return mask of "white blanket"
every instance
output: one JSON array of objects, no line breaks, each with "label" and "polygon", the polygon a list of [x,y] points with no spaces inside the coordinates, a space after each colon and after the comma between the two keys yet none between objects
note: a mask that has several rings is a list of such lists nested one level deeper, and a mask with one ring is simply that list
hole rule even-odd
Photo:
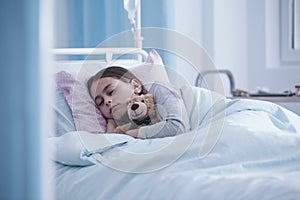
[{"label": "white blanket", "polygon": [[193,129],[189,132],[173,137],[143,140],[124,135],[112,134],[105,134],[97,135],[84,132],[70,132],[60,137],[48,139],[55,152],[53,159],[57,162],[57,194],[58,199],[200,199],[296,199],[300,197],[300,117],[293,113],[273,103],[249,100],[227,100],[204,89],[183,86],[182,91],[190,117]]}]

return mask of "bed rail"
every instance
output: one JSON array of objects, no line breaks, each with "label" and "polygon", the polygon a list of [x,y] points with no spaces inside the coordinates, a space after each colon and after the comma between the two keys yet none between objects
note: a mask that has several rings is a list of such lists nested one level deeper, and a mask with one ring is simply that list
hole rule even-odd
[{"label": "bed rail", "polygon": [[142,49],[138,48],[56,48],[58,49],[53,49],[53,53],[55,56],[62,55],[105,55],[105,61],[107,62],[111,62],[113,59],[113,55],[122,55],[129,54],[136,55],[138,56],[137,60],[146,59],[148,55],[147,52]]}]

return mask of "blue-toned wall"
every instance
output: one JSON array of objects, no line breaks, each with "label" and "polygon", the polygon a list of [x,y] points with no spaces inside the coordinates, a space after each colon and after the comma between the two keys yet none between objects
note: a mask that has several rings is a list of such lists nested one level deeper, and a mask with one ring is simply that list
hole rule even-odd
[{"label": "blue-toned wall", "polygon": [[0,138],[0,156],[1,160],[0,171],[0,199],[6,200],[15,199],[27,199],[29,200],[40,199],[39,168],[39,83],[39,68],[38,64],[39,60],[38,37],[38,0],[10,0],[1,2],[0,11],[1,30],[0,35],[0,54],[1,58],[0,77],[0,89],[1,93],[0,114],[1,131]]}]

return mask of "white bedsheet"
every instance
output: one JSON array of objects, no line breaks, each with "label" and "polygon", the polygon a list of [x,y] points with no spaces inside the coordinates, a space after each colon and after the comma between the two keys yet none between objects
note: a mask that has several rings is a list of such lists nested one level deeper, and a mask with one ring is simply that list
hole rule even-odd
[{"label": "white bedsheet", "polygon": [[[190,132],[174,137],[142,140],[133,138],[125,135],[111,134],[94,135],[86,132],[71,132],[59,137],[49,139],[50,144],[56,152],[55,157],[57,172],[56,183],[57,198],[65,200],[72,199],[211,199],[300,199],[300,117],[289,111],[275,104],[267,102],[246,100],[222,100],[222,98],[211,98],[211,94],[205,90],[197,88],[186,87],[181,90],[189,105],[190,118],[198,123]],[[194,94],[197,100],[191,99],[187,94]],[[217,129],[220,133],[214,134]],[[195,106],[195,101],[199,107]]]}]

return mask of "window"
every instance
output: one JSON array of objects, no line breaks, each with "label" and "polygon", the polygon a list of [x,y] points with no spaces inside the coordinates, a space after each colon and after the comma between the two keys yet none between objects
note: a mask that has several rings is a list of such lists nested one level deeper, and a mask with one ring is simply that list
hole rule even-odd
[{"label": "window", "polygon": [[294,0],[293,8],[294,6],[293,13],[293,31],[293,48],[297,50],[300,50],[300,0]]},{"label": "window", "polygon": [[300,0],[281,0],[281,25],[280,27],[281,31],[280,36],[281,34],[281,61],[286,63],[295,62],[300,62]]}]

